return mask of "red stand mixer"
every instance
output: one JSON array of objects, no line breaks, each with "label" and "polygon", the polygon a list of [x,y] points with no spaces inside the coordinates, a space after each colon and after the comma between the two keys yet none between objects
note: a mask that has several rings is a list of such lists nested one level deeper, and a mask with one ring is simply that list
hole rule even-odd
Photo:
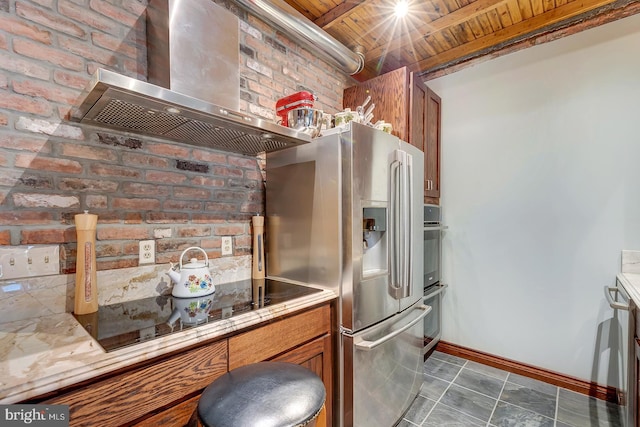
[{"label": "red stand mixer", "polygon": [[318,97],[307,91],[300,91],[282,98],[276,102],[276,113],[281,119],[281,125],[287,127],[288,127],[288,112],[294,109],[301,108],[313,108],[313,103]]}]

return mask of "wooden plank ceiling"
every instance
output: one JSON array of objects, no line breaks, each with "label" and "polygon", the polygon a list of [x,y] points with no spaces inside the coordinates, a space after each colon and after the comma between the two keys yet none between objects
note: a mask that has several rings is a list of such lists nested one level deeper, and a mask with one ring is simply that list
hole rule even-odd
[{"label": "wooden plank ceiling", "polygon": [[633,14],[639,9],[632,0],[443,0],[409,1],[409,14],[400,20],[393,13],[396,0],[284,0],[336,39],[351,49],[362,45],[365,53],[365,70],[354,77],[360,81],[406,66],[410,69],[424,74],[438,70],[550,31],[577,25],[586,20],[606,21],[601,17],[613,14],[626,15],[620,12],[633,7]]}]

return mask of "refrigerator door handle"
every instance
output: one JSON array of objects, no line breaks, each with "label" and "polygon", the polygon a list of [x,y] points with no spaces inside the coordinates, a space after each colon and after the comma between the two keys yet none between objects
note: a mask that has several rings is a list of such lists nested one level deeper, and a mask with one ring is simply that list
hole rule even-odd
[{"label": "refrigerator door handle", "polygon": [[416,318],[412,320],[406,325],[374,341],[370,341],[357,337],[354,338],[354,344],[357,349],[368,351],[372,350],[389,341],[412,327],[427,316],[432,309],[432,306],[422,305],[415,307],[415,310],[423,310]]},{"label": "refrigerator door handle", "polygon": [[399,219],[399,197],[401,193],[400,185],[401,167],[401,159],[397,149],[395,153],[395,158],[390,165],[390,180],[389,185],[390,191],[389,200],[390,204],[389,215],[389,258],[390,270],[389,285],[393,292],[391,295],[397,298],[397,292],[400,286],[401,280],[399,269],[399,262],[400,258],[399,253],[399,240],[400,236],[398,227]]},{"label": "refrigerator door handle", "polygon": [[405,248],[405,280],[403,281],[404,291],[402,296],[407,297],[411,295],[413,280],[412,269],[413,247],[413,199],[413,168],[412,155],[405,153],[406,158],[405,167],[405,178],[406,182],[405,191],[403,196],[405,213],[404,242]]}]

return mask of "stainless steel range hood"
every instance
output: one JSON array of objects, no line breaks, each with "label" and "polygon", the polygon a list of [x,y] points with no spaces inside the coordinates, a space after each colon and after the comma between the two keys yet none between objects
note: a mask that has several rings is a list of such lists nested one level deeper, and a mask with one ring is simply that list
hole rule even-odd
[{"label": "stainless steel range hood", "polygon": [[291,146],[311,142],[311,137],[303,132],[284,127],[267,120],[238,112],[239,86],[237,28],[237,17],[209,0],[150,0],[147,12],[147,34],[150,83],[102,69],[97,70],[88,86],[81,105],[72,111],[72,119],[86,124],[138,134],[165,138],[188,144],[251,155],[274,151]]}]

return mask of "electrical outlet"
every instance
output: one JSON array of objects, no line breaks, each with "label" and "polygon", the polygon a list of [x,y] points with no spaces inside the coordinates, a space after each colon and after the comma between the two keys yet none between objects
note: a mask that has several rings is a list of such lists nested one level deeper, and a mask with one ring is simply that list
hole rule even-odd
[{"label": "electrical outlet", "polygon": [[221,249],[221,253],[223,256],[226,255],[232,255],[233,251],[233,247],[232,238],[231,236],[223,236],[222,239]]},{"label": "electrical outlet", "polygon": [[144,264],[148,264],[155,263],[155,240],[145,240],[139,242],[139,265]]},{"label": "electrical outlet", "polygon": [[222,319],[226,319],[231,317],[233,312],[233,307],[223,307],[222,310],[221,317]]}]

